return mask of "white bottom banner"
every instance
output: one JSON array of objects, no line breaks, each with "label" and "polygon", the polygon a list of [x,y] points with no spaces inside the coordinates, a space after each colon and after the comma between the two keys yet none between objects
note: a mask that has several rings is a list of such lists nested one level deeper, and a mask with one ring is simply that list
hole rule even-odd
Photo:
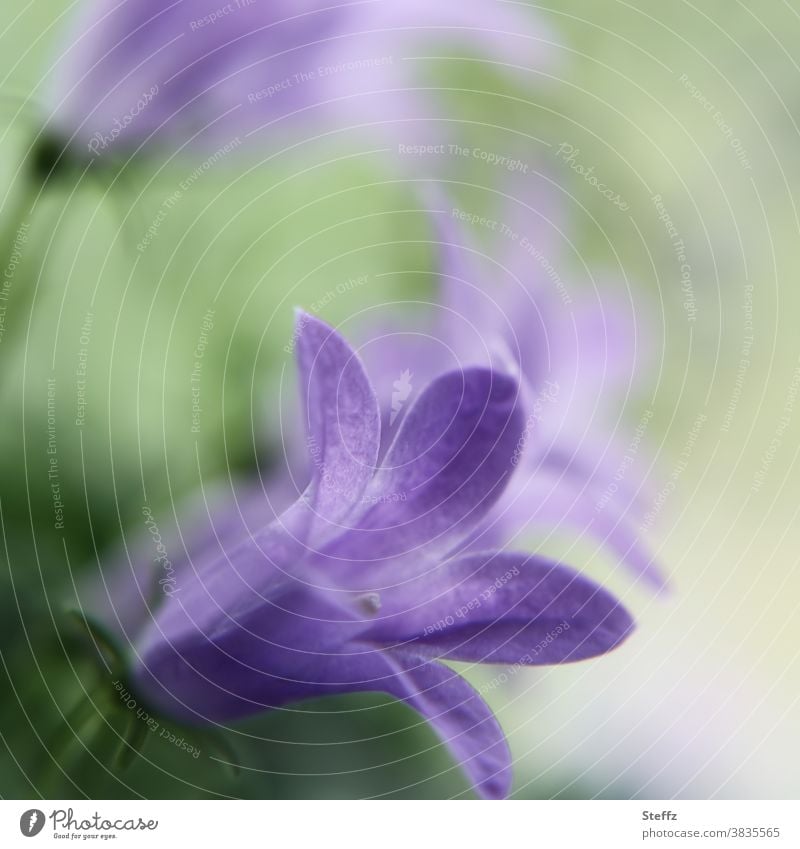
[{"label": "white bottom banner", "polygon": [[96,842],[155,847],[217,846],[224,842],[231,847],[312,846],[394,849],[459,845],[500,849],[501,840],[515,847],[620,848],[645,845],[664,847],[800,847],[800,803],[793,801],[521,801],[499,802],[372,801],[356,802],[328,801],[40,801],[0,801],[0,846],[34,846],[31,841]]}]

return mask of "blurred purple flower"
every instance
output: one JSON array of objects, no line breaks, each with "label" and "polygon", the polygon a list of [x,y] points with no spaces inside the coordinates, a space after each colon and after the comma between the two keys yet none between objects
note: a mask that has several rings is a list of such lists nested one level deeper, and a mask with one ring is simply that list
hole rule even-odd
[{"label": "blurred purple flower", "polygon": [[112,149],[131,151],[145,143],[224,145],[259,131],[255,141],[273,148],[308,136],[388,122],[394,137],[406,142],[406,123],[434,118],[427,93],[437,82],[425,79],[425,65],[434,43],[437,57],[447,52],[442,44],[465,46],[468,55],[534,71],[550,63],[553,50],[546,30],[534,11],[494,0],[438,0],[359,0],[343,2],[268,0],[234,0],[227,4],[214,0],[91,0],[85,4],[68,45],[55,64],[50,99],[54,129],[71,144],[85,145],[96,154]]},{"label": "blurred purple flower", "polygon": [[[563,266],[559,242],[567,239],[554,186],[547,178],[529,175],[501,210],[503,249],[493,278],[482,276],[476,252],[450,208],[436,215],[442,254],[440,303],[444,311],[438,330],[462,363],[507,361],[520,377],[528,399],[528,420],[514,459],[520,468],[478,537],[482,546],[495,537],[508,541],[524,530],[565,528],[574,536],[591,536],[613,553],[630,572],[656,589],[665,588],[664,576],[640,533],[647,490],[634,465],[648,420],[638,429],[639,437],[622,446],[616,431],[621,422],[608,414],[619,409],[636,381],[639,339],[645,319],[635,319],[631,302],[610,279],[594,280],[593,290],[561,279],[557,269]],[[476,339],[497,340],[481,354]]]},{"label": "blurred purple flower", "polygon": [[[437,297],[425,329],[417,314],[409,325],[398,321],[396,306],[361,339],[371,380],[378,387],[388,387],[401,368],[412,371],[421,385],[445,370],[479,364],[519,377],[528,416],[512,462],[519,468],[498,503],[476,530],[474,544],[483,547],[507,543],[523,532],[565,530],[574,538],[594,538],[634,575],[659,590],[666,582],[640,532],[647,489],[636,473],[636,461],[649,419],[645,417],[626,447],[615,433],[620,424],[608,412],[618,410],[634,384],[640,352],[636,337],[640,331],[630,303],[611,280],[601,280],[591,289],[561,279],[559,241],[567,241],[557,190],[547,177],[531,172],[515,179],[507,194],[495,192],[503,201],[499,214],[475,216],[501,245],[498,261],[481,251],[464,230],[472,214],[449,203],[443,194],[429,191],[425,200],[434,224],[439,280]],[[386,392],[382,398],[384,422],[389,422]],[[402,421],[402,409],[391,420]]]},{"label": "blurred purple flower", "polygon": [[632,619],[613,596],[576,572],[534,555],[503,551],[463,552],[463,544],[499,499],[513,471],[512,455],[525,422],[516,379],[481,366],[443,373],[422,390],[406,412],[384,457],[380,461],[381,409],[359,358],[338,333],[310,315],[299,314],[294,343],[303,398],[312,480],[303,495],[274,521],[265,513],[259,526],[250,507],[264,508],[263,494],[249,500],[244,509],[215,509],[187,534],[183,550],[169,552],[170,588],[151,615],[146,602],[164,564],[153,565],[151,550],[140,550],[124,580],[106,585],[104,620],[133,643],[133,686],[149,703],[188,723],[224,721],[327,694],[379,690],[402,700],[425,718],[463,767],[478,794],[493,798],[508,795],[511,779],[510,756],[502,730],[480,694],[438,659],[526,665],[558,664],[600,655],[618,646],[632,630]]}]

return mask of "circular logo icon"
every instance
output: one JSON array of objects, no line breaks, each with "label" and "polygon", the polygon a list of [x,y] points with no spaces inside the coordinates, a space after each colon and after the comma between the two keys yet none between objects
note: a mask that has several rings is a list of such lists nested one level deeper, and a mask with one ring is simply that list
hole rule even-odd
[{"label": "circular logo icon", "polygon": [[44,826],[45,822],[45,816],[42,810],[36,809],[31,809],[24,812],[20,818],[20,829],[22,834],[28,837],[32,837],[38,835]]}]

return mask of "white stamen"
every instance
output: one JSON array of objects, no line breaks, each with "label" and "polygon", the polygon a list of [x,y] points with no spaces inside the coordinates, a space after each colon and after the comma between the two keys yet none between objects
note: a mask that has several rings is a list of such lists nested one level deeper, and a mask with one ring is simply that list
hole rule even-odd
[{"label": "white stamen", "polygon": [[373,615],[379,611],[381,607],[381,599],[379,593],[375,592],[369,592],[357,597],[356,601],[367,614]]}]

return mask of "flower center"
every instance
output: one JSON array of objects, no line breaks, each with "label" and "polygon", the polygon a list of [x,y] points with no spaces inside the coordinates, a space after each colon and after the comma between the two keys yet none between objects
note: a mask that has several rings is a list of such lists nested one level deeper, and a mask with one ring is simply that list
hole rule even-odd
[{"label": "flower center", "polygon": [[369,615],[374,615],[381,609],[381,601],[380,594],[376,592],[369,592],[358,596],[356,602],[363,612]]}]

